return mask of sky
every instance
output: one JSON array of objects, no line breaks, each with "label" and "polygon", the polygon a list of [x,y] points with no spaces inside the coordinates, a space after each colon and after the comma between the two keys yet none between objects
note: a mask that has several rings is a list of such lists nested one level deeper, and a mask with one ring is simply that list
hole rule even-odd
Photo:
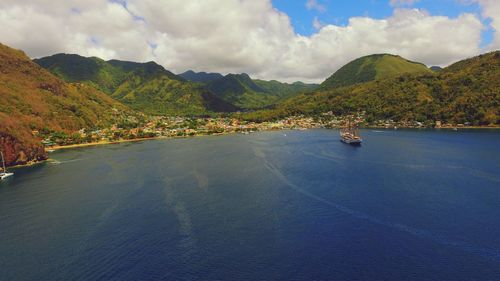
[{"label": "sky", "polygon": [[462,59],[500,48],[500,0],[258,0],[22,0],[0,0],[0,43],[23,50],[33,59],[58,53],[74,53],[86,56],[144,62],[153,60],[177,74],[189,70],[226,73],[247,73],[256,78],[286,81],[321,82],[342,66],[355,58],[376,53],[391,53],[430,65],[445,66]]}]

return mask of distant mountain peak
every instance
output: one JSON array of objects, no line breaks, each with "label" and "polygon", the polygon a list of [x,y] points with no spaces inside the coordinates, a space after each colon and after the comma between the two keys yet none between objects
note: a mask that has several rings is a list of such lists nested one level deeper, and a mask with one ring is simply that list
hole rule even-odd
[{"label": "distant mountain peak", "polygon": [[439,72],[443,70],[443,68],[439,66],[431,66],[430,68],[432,71]]},{"label": "distant mountain peak", "polygon": [[221,78],[224,77],[222,74],[218,73],[197,72],[196,72],[192,70],[189,70],[181,74],[179,74],[179,76],[187,80],[192,82],[207,83]]}]

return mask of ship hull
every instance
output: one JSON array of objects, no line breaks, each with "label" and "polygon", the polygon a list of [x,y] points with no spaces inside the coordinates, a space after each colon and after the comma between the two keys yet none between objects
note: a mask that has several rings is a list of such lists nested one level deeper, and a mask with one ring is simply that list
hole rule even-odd
[{"label": "ship hull", "polygon": [[344,143],[349,144],[354,146],[358,146],[361,145],[362,141],[361,139],[351,139],[341,138],[341,141]]}]

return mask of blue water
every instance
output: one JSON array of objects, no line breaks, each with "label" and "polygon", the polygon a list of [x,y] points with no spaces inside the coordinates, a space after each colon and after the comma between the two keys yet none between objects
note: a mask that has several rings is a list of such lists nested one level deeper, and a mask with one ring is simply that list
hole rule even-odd
[{"label": "blue water", "polygon": [[339,142],[337,130],[310,130],[151,141],[60,151],[51,155],[56,161],[29,168],[18,169],[14,178],[0,184],[0,280],[440,280],[500,280],[500,131],[468,131],[362,130],[365,141],[362,147],[352,147]]}]

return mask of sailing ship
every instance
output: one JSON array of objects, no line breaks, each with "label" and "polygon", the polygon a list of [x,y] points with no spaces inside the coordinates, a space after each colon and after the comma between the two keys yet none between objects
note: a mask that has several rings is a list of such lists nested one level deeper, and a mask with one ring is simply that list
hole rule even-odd
[{"label": "sailing ship", "polygon": [[0,151],[0,153],[2,160],[2,165],[3,169],[1,173],[0,171],[0,179],[2,180],[14,175],[13,173],[9,173],[7,172],[4,158],[3,152]]},{"label": "sailing ship", "polygon": [[350,120],[348,120],[346,124],[346,126],[342,127],[340,130],[341,141],[347,144],[354,145],[361,145],[362,141],[358,128],[356,124]]}]

